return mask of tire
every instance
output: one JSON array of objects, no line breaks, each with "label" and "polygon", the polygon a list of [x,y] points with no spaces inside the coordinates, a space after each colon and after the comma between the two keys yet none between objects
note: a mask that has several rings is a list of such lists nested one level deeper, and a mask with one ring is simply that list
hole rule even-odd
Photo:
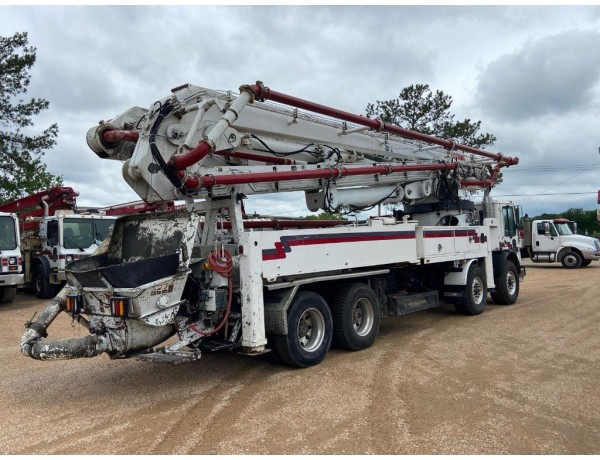
[{"label": "tire", "polygon": [[466,300],[466,304],[458,304],[454,306],[460,313],[473,316],[481,314],[485,309],[487,298],[487,285],[485,279],[485,272],[479,265],[472,265],[469,270],[467,278],[467,282],[465,288]]},{"label": "tire", "polygon": [[53,287],[50,283],[48,279],[45,275],[42,267],[38,265],[34,270],[33,279],[33,284],[34,292],[37,297],[41,299],[46,299],[52,297],[53,291]]},{"label": "tire", "polygon": [[507,305],[511,305],[515,303],[518,297],[520,285],[518,271],[514,263],[507,260],[502,271],[502,272],[496,281],[496,291],[491,293],[492,300],[497,304]]},{"label": "tire", "polygon": [[592,260],[590,259],[583,259],[581,265],[581,267],[585,267],[591,264]]},{"label": "tire", "polygon": [[9,303],[13,301],[16,295],[17,291],[17,290],[16,286],[2,286],[4,287],[0,287],[0,304]]},{"label": "tire", "polygon": [[379,302],[374,292],[367,284],[355,283],[343,287],[337,294],[332,304],[333,332],[334,343],[342,348],[353,351],[363,350],[372,346],[378,333],[381,319]]},{"label": "tire", "polygon": [[273,341],[275,352],[284,363],[293,367],[304,368],[316,365],[324,359],[331,345],[333,325],[331,313],[325,299],[316,293],[306,291],[298,293],[288,310],[288,335],[275,335]]},{"label": "tire", "polygon": [[572,269],[579,268],[582,264],[582,258],[577,252],[569,251],[563,255],[561,259],[561,263],[565,268]]}]

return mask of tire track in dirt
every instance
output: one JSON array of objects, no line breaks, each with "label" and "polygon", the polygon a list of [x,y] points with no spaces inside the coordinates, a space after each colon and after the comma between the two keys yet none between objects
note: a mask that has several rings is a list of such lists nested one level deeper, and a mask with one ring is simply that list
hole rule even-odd
[{"label": "tire track in dirt", "polygon": [[[217,383],[197,398],[184,405],[184,409],[177,413],[177,421],[164,432],[160,439],[149,448],[149,452],[153,454],[191,454],[200,443],[204,446],[197,453],[207,454],[214,453],[214,448],[211,444],[222,436],[212,436],[217,428],[211,427],[212,423],[220,429],[226,425],[223,419],[215,422],[217,417],[229,408],[233,398],[253,381],[253,377],[261,368],[256,369],[252,362],[248,362],[233,373],[229,375],[222,381]],[[198,417],[193,415],[207,413],[205,416]],[[236,403],[241,399],[236,398]],[[193,424],[198,423],[198,428]],[[241,407],[235,407],[237,411]]]}]

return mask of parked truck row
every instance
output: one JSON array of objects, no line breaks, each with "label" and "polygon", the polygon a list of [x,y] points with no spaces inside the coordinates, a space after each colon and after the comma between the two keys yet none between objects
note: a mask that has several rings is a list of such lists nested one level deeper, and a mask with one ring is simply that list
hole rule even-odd
[{"label": "parked truck row", "polygon": [[129,203],[104,208],[85,210],[78,210],[76,200],[78,194],[70,187],[57,186],[19,199],[4,203],[0,207],[0,255],[2,262],[2,270],[0,278],[0,302],[6,303],[13,300],[18,288],[29,288],[38,298],[52,298],[67,281],[65,267],[73,261],[90,256],[109,235],[118,215],[155,210],[156,206],[141,202]]}]

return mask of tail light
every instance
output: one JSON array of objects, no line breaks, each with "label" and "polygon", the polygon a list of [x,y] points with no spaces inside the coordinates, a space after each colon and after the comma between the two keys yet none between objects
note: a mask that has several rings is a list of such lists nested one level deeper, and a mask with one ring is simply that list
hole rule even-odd
[{"label": "tail light", "polygon": [[76,316],[80,314],[83,307],[83,296],[80,294],[72,294],[67,296],[65,301],[66,307],[67,312],[71,314],[71,316]]},{"label": "tail light", "polygon": [[129,306],[130,299],[127,297],[112,297],[110,302],[112,315],[118,317],[123,317],[123,318],[127,317]]}]

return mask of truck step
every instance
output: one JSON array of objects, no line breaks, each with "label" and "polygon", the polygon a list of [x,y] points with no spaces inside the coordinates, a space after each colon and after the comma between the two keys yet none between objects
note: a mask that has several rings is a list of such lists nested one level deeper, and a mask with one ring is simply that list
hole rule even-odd
[{"label": "truck step", "polygon": [[201,356],[199,352],[189,351],[184,352],[180,351],[175,352],[155,351],[157,352],[146,353],[138,356],[137,359],[141,361],[154,363],[178,365],[199,360]]},{"label": "truck step", "polygon": [[438,293],[437,291],[428,291],[426,292],[409,294],[405,292],[399,292],[387,295],[388,305],[388,316],[398,316],[414,312],[420,311],[439,306]]},{"label": "truck step", "polygon": [[198,347],[202,349],[207,351],[212,352],[224,350],[232,350],[235,344],[227,340],[222,339],[218,339],[214,338],[216,339],[205,340],[199,343]]}]

